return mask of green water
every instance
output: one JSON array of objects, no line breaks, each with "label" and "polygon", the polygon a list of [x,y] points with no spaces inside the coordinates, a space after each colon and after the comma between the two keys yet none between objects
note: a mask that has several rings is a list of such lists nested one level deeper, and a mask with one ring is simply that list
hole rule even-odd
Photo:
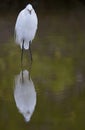
[{"label": "green water", "polygon": [[[83,19],[83,14],[75,13],[67,15],[55,15],[39,16],[39,26],[37,34],[33,42],[32,47],[33,61],[31,73],[31,78],[33,82],[36,93],[36,104],[35,109],[31,118],[28,124],[24,119],[23,115],[19,111],[16,105],[14,98],[14,89],[15,85],[14,81],[16,76],[21,72],[21,66],[20,62],[21,52],[20,47],[15,44],[12,36],[8,41],[0,45],[0,129],[3,130],[27,130],[27,129],[31,130],[35,129],[36,130],[74,130],[85,130],[85,73],[85,26],[84,28],[85,23],[85,19]],[[30,60],[28,52],[24,52],[23,69],[30,71],[29,70],[29,66]]]}]

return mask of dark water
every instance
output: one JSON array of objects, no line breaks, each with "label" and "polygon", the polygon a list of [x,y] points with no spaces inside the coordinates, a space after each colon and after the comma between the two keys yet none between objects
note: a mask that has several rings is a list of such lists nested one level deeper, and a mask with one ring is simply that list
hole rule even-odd
[{"label": "dark water", "polygon": [[[85,25],[84,13],[75,11],[68,14],[59,14],[53,15],[39,16],[39,26],[37,34],[35,39],[32,45],[33,61],[31,73],[31,80],[29,80],[29,69],[30,59],[28,55],[28,52],[24,52],[23,67],[23,81],[22,78],[22,73],[20,61],[21,52],[20,48],[14,42],[13,36],[10,32],[3,31],[3,35],[1,34],[0,39],[4,39],[3,42],[7,44],[0,44],[0,129],[3,130],[24,130],[28,130],[27,129],[31,130],[35,129],[36,130],[57,130],[55,129],[62,130],[85,130],[85,71],[85,29],[84,25]],[[4,19],[3,19],[5,27],[4,31],[7,27],[12,32],[14,25],[14,23],[12,27],[11,20],[7,25]],[[9,35],[10,35],[10,39],[8,40]]]}]

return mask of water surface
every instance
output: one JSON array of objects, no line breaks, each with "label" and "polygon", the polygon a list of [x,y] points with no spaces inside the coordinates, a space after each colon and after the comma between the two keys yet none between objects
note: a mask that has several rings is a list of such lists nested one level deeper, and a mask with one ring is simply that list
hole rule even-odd
[{"label": "water surface", "polygon": [[[36,100],[31,100],[35,102],[34,103],[33,112],[29,121],[25,120],[25,116],[21,112],[20,114],[19,106],[21,107],[22,103],[18,106],[16,102],[14,97],[15,83],[15,77],[20,74],[21,70],[21,61],[20,63],[21,52],[20,48],[14,42],[13,35],[5,35],[9,33],[3,31],[3,36],[5,40],[1,41],[1,43],[6,43],[0,45],[0,81],[1,85],[0,94],[0,129],[7,130],[15,129],[28,130],[26,129],[34,130],[32,129],[39,130],[57,130],[55,129],[62,130],[76,130],[74,129],[80,130],[84,130],[85,128],[85,83],[85,42],[84,44],[85,38],[85,30],[84,26],[85,24],[85,20],[83,14],[75,11],[68,14],[62,14],[64,15],[59,14],[53,15],[39,16],[39,28],[35,39],[34,40],[32,45],[33,61],[31,73],[31,78],[34,85],[33,93],[37,92],[36,93]],[[29,71],[29,67],[30,61],[29,54],[28,52],[24,52],[23,66],[23,70]],[[29,82],[29,76],[26,81],[25,87],[22,84],[23,90],[23,93],[21,88],[20,91],[23,99],[24,99],[23,94],[26,90],[24,88],[28,86]],[[12,31],[14,26],[14,22],[12,17],[13,26],[9,25],[9,27],[5,21],[4,23],[8,29]],[[25,104],[23,100],[24,107],[28,110],[29,105],[25,105],[28,100],[32,98],[30,97],[25,98]],[[27,111],[28,115],[30,112]],[[1,19],[4,21],[6,19]],[[17,102],[19,99],[17,97]],[[9,22],[9,18],[8,23],[11,23]],[[28,87],[27,89],[28,92]],[[22,102],[21,98],[20,99]],[[36,101],[36,106],[35,104]],[[33,107],[33,102],[32,105]]]}]

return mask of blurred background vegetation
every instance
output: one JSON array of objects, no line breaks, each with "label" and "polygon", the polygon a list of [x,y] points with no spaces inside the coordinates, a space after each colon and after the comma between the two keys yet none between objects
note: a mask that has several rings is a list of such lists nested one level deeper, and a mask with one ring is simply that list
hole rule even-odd
[{"label": "blurred background vegetation", "polygon": [[27,3],[31,3],[33,6],[39,8],[37,9],[49,10],[47,9],[51,10],[50,9],[58,11],[56,10],[58,9],[63,9],[61,8],[65,9],[69,9],[67,10],[74,8],[79,5],[85,5],[85,1],[83,0],[49,0],[51,1],[47,0],[21,0],[23,1],[19,0],[0,0],[0,10],[5,11],[8,9],[10,10],[14,10],[24,8]]}]

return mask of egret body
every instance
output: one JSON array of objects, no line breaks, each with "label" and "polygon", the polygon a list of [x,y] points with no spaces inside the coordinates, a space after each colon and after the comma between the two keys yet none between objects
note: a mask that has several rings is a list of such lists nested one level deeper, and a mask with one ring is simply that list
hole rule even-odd
[{"label": "egret body", "polygon": [[[30,121],[32,115],[35,109],[36,103],[37,98],[36,93],[35,87],[31,78],[30,79],[29,81],[29,72],[26,70],[24,70],[20,72],[20,74],[15,77],[15,82],[14,93],[14,97],[16,104],[17,107],[19,111],[24,117],[27,122]],[[23,72],[23,76],[22,78],[22,74]]]},{"label": "egret body", "polygon": [[23,52],[24,48],[25,50],[29,49],[30,51],[31,59],[32,61],[32,57],[30,45],[31,45],[32,41],[34,38],[36,33],[38,21],[37,16],[31,4],[28,4],[19,14],[16,21],[15,28],[15,36],[16,44],[19,44],[22,50],[21,60],[23,56]]}]

